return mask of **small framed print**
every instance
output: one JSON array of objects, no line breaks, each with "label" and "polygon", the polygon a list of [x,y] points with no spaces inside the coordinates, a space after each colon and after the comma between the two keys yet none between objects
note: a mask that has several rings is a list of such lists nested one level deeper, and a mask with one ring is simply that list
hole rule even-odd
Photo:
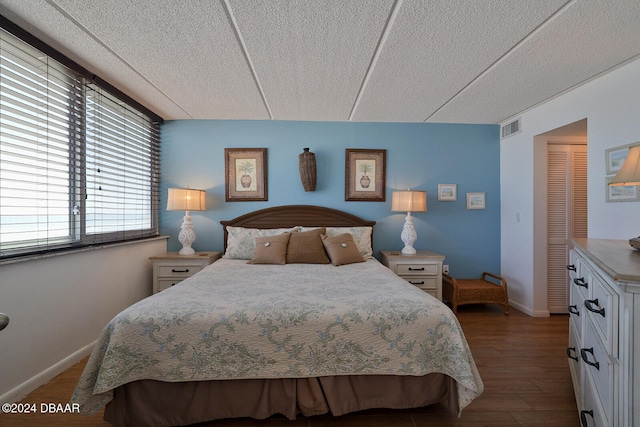
[{"label": "small framed print", "polygon": [[438,201],[457,201],[457,184],[438,184]]},{"label": "small framed print", "polygon": [[345,201],[385,201],[385,184],[386,168],[385,164],[386,156],[386,150],[370,149],[346,149],[345,170]]},{"label": "small framed print", "polygon": [[225,196],[227,202],[244,201],[268,201],[267,182],[267,148],[225,148]]},{"label": "small framed print", "polygon": [[484,192],[469,192],[471,193],[466,193],[467,209],[472,210],[478,210],[486,208],[486,200]]},{"label": "small framed print", "polygon": [[609,183],[615,176],[605,177],[606,185],[606,202],[629,202],[640,201],[640,195],[639,186],[610,186]]},{"label": "small framed print", "polygon": [[628,144],[630,145],[621,146],[605,150],[606,170],[606,174],[611,175],[616,174],[622,167],[625,161],[629,151],[629,147],[638,143]]}]

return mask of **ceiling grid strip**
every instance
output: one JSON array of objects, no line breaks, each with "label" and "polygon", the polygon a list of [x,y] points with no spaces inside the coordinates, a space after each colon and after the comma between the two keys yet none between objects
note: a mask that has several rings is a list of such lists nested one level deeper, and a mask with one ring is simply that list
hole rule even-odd
[{"label": "ceiling grid strip", "polygon": [[378,43],[374,54],[368,67],[348,118],[348,121],[352,121],[365,89],[382,50],[384,46],[397,15],[402,5],[403,0],[396,0],[391,10],[391,12],[383,30]]},{"label": "ceiling grid strip", "polygon": [[269,119],[273,121],[273,115],[259,78],[256,71],[241,33],[236,19],[232,11],[231,5],[229,4],[229,0],[223,0],[223,4],[229,20],[231,24],[244,56],[252,75],[261,98],[269,115]]}]

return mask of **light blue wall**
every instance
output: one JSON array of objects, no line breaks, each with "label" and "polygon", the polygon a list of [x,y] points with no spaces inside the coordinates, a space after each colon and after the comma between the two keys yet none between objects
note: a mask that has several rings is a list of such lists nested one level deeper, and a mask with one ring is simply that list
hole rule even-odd
[{"label": "light blue wall", "polygon": [[[332,207],[377,222],[374,233],[374,252],[384,249],[399,250],[403,246],[400,235],[406,214],[391,212],[391,194],[393,190],[409,188],[428,191],[428,213],[414,213],[414,222],[419,238],[414,246],[419,250],[431,250],[445,255],[452,274],[461,277],[477,276],[484,270],[500,273],[499,126],[490,125],[259,121],[213,121],[187,120],[167,122],[162,126],[160,228],[161,234],[170,235],[168,250],[178,250],[181,246],[177,239],[183,213],[165,210],[167,187],[188,187],[207,190],[207,211],[191,213],[198,240],[193,245],[196,250],[221,250],[223,243],[221,220],[227,220],[254,210],[286,204],[306,204]],[[225,202],[224,148],[266,148],[268,159],[268,202]],[[387,149],[386,202],[344,202],[345,148]],[[315,153],[318,173],[316,192],[305,192],[299,179],[298,156],[306,146]],[[458,198],[456,202],[437,202],[438,183],[458,184]],[[466,192],[486,192],[486,210],[466,210]]]}]

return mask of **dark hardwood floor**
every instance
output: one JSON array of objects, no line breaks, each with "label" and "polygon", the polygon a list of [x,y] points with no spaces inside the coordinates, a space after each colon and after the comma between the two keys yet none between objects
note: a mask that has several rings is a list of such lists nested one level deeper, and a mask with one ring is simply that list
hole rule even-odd
[{"label": "dark hardwood floor", "polygon": [[[461,417],[448,412],[438,405],[424,408],[401,410],[374,410],[337,417],[329,415],[298,419],[293,422],[277,415],[266,420],[238,419],[214,421],[197,425],[199,427],[243,427],[254,426],[277,427],[371,426],[386,427],[478,427],[482,426],[493,427],[576,427],[580,425],[567,361],[566,350],[568,339],[568,316],[556,315],[546,318],[532,318],[512,308],[510,315],[504,316],[501,306],[477,305],[460,307],[458,317],[465,333],[485,386],[485,392],[465,409]],[[18,427],[25,426],[108,426],[100,413],[90,418],[74,414],[0,414],[0,426]],[[27,396],[22,402],[32,404],[67,403],[87,360],[83,360]]]}]

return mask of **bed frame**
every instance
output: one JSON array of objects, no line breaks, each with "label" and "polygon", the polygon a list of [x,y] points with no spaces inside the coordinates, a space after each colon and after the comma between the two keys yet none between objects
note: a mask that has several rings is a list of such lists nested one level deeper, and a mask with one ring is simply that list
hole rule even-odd
[{"label": "bed frame", "polygon": [[227,226],[264,229],[281,228],[287,228],[297,226],[313,227],[317,226],[336,227],[374,226],[377,222],[366,220],[351,214],[331,208],[309,205],[286,205],[267,208],[248,213],[230,220],[220,221],[223,227],[224,237],[224,249],[226,250],[228,237]]}]

